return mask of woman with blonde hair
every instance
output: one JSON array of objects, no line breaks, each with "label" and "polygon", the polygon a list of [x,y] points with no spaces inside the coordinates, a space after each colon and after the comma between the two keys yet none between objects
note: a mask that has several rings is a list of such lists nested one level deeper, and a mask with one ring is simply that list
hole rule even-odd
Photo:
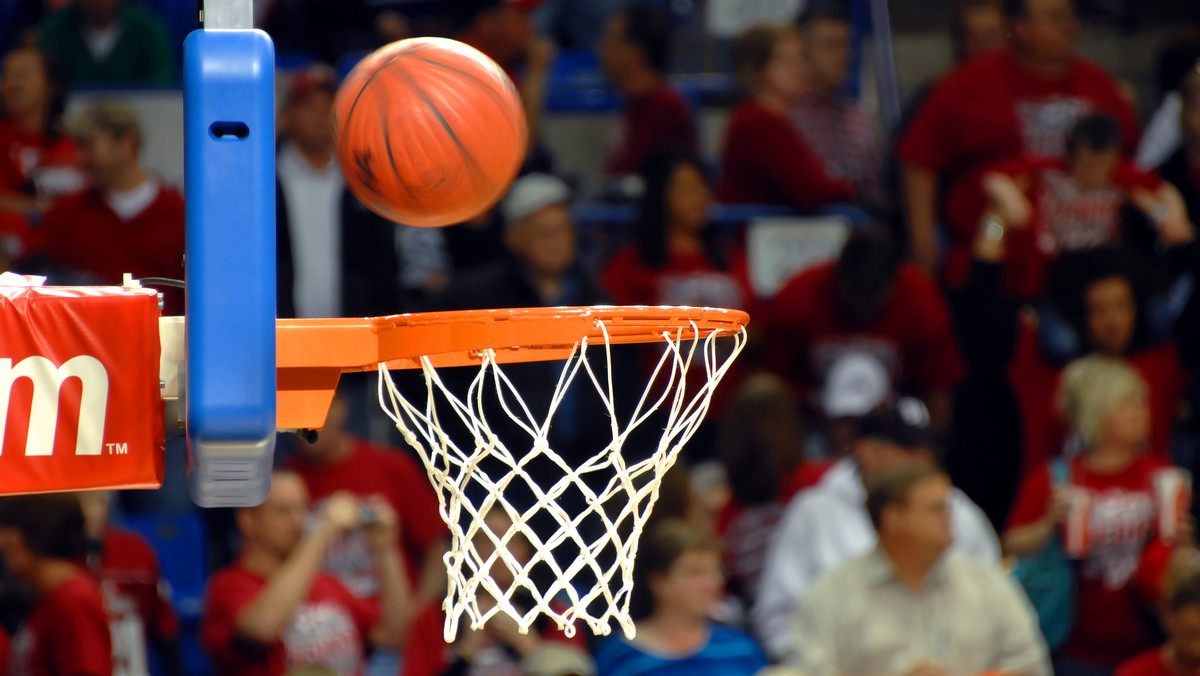
[{"label": "woman with blonde hair", "polygon": [[[1061,676],[1109,674],[1123,661],[1156,645],[1156,633],[1146,611],[1157,603],[1160,572],[1155,553],[1174,545],[1159,536],[1153,477],[1171,465],[1146,450],[1149,437],[1148,390],[1140,375],[1122,359],[1108,356],[1088,355],[1069,364],[1063,374],[1058,402],[1084,451],[1069,460],[1052,461],[1024,478],[1003,539],[1007,555],[1031,556],[1068,527],[1076,531],[1068,543],[1067,554],[1080,564],[1074,567],[1077,585],[1074,625],[1056,660],[1055,672]],[[1052,462],[1066,463],[1065,473],[1053,469]]]}]

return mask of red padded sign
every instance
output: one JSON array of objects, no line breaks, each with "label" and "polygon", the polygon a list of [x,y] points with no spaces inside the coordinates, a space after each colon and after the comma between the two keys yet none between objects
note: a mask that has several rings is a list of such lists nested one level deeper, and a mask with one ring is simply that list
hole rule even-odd
[{"label": "red padded sign", "polygon": [[111,488],[152,488],[161,486],[164,460],[164,409],[159,388],[158,297],[153,289],[97,287],[0,287],[0,494]]}]

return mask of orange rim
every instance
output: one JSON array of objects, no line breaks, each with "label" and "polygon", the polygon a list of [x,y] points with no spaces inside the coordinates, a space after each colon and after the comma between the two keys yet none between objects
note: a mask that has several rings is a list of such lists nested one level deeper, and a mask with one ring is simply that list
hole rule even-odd
[{"label": "orange rim", "polygon": [[277,426],[281,429],[305,429],[322,427],[341,373],[373,370],[382,362],[395,369],[420,367],[420,357],[428,357],[434,367],[479,365],[483,351],[493,349],[497,362],[510,363],[564,359],[584,336],[595,345],[607,332],[610,344],[652,343],[663,340],[663,332],[689,340],[717,333],[737,334],[749,323],[748,313],[734,310],[686,307],[605,306],[476,310],[404,314],[369,318],[303,319],[277,319]]}]

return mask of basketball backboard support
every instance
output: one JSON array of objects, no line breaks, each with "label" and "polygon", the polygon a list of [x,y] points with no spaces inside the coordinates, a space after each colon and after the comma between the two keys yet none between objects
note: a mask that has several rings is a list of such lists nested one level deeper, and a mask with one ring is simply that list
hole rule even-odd
[{"label": "basketball backboard support", "polygon": [[275,266],[274,47],[268,35],[252,28],[252,0],[204,0],[204,27],[190,34],[184,42],[184,109],[186,216],[186,358],[185,405],[190,455],[189,491],[200,506],[247,506],[260,503],[267,496],[275,440]]}]

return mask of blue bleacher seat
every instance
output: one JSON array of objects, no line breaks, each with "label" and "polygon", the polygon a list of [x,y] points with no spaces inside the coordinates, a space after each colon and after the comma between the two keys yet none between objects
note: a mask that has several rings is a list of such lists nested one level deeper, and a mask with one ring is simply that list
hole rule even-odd
[{"label": "blue bleacher seat", "polygon": [[133,515],[124,516],[119,524],[144,536],[157,554],[162,578],[170,584],[176,609],[182,618],[198,617],[202,608],[205,586],[208,575],[207,537],[203,521],[198,514],[188,512]]}]

